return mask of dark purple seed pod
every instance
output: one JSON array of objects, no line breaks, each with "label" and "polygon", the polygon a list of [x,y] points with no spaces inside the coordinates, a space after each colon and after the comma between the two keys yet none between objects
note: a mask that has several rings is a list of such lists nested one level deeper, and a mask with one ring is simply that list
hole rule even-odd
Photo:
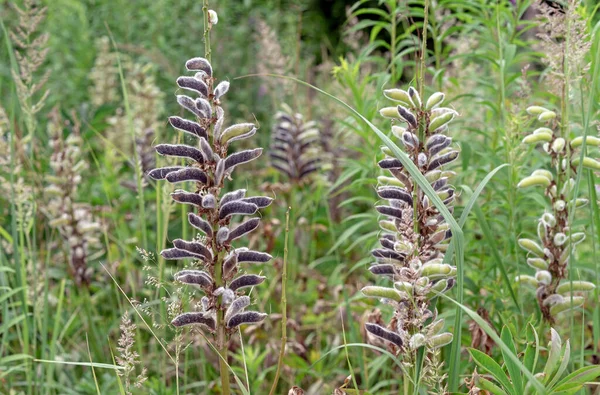
[{"label": "dark purple seed pod", "polygon": [[206,195],[202,197],[201,206],[204,208],[209,209],[213,209],[216,205],[216,198],[211,194],[206,194]]},{"label": "dark purple seed pod", "polygon": [[448,278],[447,281],[447,285],[444,291],[442,292],[445,292],[453,288],[456,283],[456,280],[453,278]]},{"label": "dark purple seed pod", "polygon": [[243,198],[242,201],[248,203],[254,204],[260,208],[260,209],[268,207],[272,202],[274,199],[269,197],[263,196],[255,196],[257,197],[253,197]]},{"label": "dark purple seed pod", "polygon": [[401,349],[403,345],[402,337],[398,334],[382,327],[382,326],[375,324],[369,323],[365,323],[365,329],[370,333],[377,337],[381,338],[394,344]]},{"label": "dark purple seed pod", "polygon": [[212,279],[209,274],[203,271],[197,270],[182,270],[174,275],[175,280],[186,284],[197,285],[203,288],[208,288],[212,286]]},{"label": "dark purple seed pod", "polygon": [[439,167],[447,164],[457,159],[459,154],[458,151],[452,151],[448,153],[438,157],[432,160],[429,165],[428,170],[429,171],[433,170]]},{"label": "dark purple seed pod", "polygon": [[405,255],[397,252],[393,250],[387,249],[383,248],[385,249],[375,249],[371,251],[371,253],[375,258],[390,259],[396,260],[398,261],[402,261],[405,259]]},{"label": "dark purple seed pod", "polygon": [[400,219],[402,219],[403,210],[396,208],[395,208],[388,206],[375,206],[376,210],[381,213],[381,214]]},{"label": "dark purple seed pod", "polygon": [[411,111],[404,107],[398,104],[397,109],[399,114],[401,118],[405,120],[409,125],[409,126],[413,128],[417,128],[417,120],[415,116]]},{"label": "dark purple seed pod", "polygon": [[267,253],[261,252],[241,248],[236,250],[238,263],[265,263],[272,259],[271,255]]},{"label": "dark purple seed pod", "polygon": [[170,144],[160,144],[155,147],[156,152],[162,155],[180,157],[188,158],[200,163],[203,163],[204,161],[201,151],[193,147],[187,145],[179,144],[174,145]]},{"label": "dark purple seed pod", "polygon": [[217,164],[214,176],[215,184],[218,185],[221,183],[225,174],[225,161],[219,158],[218,157]]},{"label": "dark purple seed pod", "polygon": [[185,65],[187,70],[192,71],[200,71],[204,72],[208,76],[212,77],[212,67],[210,63],[206,58],[197,57],[188,60]]},{"label": "dark purple seed pod", "polygon": [[380,244],[385,248],[392,250],[394,250],[394,246],[396,241],[394,236],[392,235],[385,235],[388,236],[392,236],[392,238],[387,237],[383,237],[379,239]]},{"label": "dark purple seed pod", "polygon": [[403,166],[400,160],[395,158],[387,158],[378,162],[379,167],[383,169],[399,169],[403,168]]},{"label": "dark purple seed pod", "polygon": [[258,206],[254,204],[241,201],[232,201],[234,202],[229,202],[221,206],[219,210],[219,220],[222,220],[233,215],[250,215],[255,214],[258,210]]},{"label": "dark purple seed pod", "polygon": [[313,173],[318,170],[319,170],[320,166],[316,164],[314,164],[304,167],[302,167],[302,169],[299,175],[300,180],[301,179],[305,177],[306,177],[312,173]]},{"label": "dark purple seed pod", "polygon": [[229,235],[227,241],[230,242],[243,236],[253,231],[259,226],[260,222],[260,218],[253,218],[246,221],[239,225],[231,231],[230,230]]},{"label": "dark purple seed pod", "polygon": [[202,113],[197,107],[195,101],[191,98],[187,96],[183,95],[177,95],[177,101],[181,107],[182,107],[189,111],[198,117],[203,118],[203,114]]},{"label": "dark purple seed pod", "polygon": [[381,187],[376,190],[378,194],[381,198],[390,200],[391,199],[397,200],[401,200],[405,202],[409,205],[413,204],[412,196],[404,189],[397,187]]},{"label": "dark purple seed pod", "polygon": [[225,160],[224,166],[226,172],[227,171],[240,164],[249,162],[259,157],[262,153],[263,149],[261,148],[256,148],[256,149],[240,151],[228,156]]},{"label": "dark purple seed pod", "polygon": [[202,155],[203,155],[206,162],[213,162],[214,158],[214,153],[210,145],[206,139],[202,138],[200,140],[200,147]]},{"label": "dark purple seed pod", "polygon": [[451,138],[447,138],[445,141],[439,144],[432,146],[429,150],[430,155],[433,156],[437,154],[447,147],[451,144],[452,140]]},{"label": "dark purple seed pod", "polygon": [[256,128],[252,128],[250,131],[231,138],[227,140],[227,144],[231,143],[231,142],[245,139],[249,138],[255,135],[257,131],[257,129]]},{"label": "dark purple seed pod", "polygon": [[212,238],[213,236],[213,231],[210,224],[205,220],[201,217],[193,213],[189,213],[188,216],[188,222],[195,228],[203,232],[208,238]]},{"label": "dark purple seed pod", "polygon": [[218,99],[228,92],[230,85],[231,84],[227,81],[223,81],[218,84],[214,90],[214,93],[215,99]]},{"label": "dark purple seed pod", "polygon": [[195,101],[195,106],[200,113],[202,118],[209,119],[212,117],[212,108],[209,102],[205,99],[201,98],[197,98]]},{"label": "dark purple seed pod", "polygon": [[148,176],[155,180],[160,180],[165,179],[166,176],[171,172],[177,171],[183,168],[184,167],[179,166],[176,166],[172,167],[167,167],[154,169],[148,172]]},{"label": "dark purple seed pod", "polygon": [[369,270],[372,273],[376,275],[381,275],[392,276],[395,274],[394,265],[390,264],[375,264],[370,267]]},{"label": "dark purple seed pod", "polygon": [[223,245],[226,241],[228,241],[229,234],[229,230],[227,227],[223,226],[218,230],[216,238],[219,245]]},{"label": "dark purple seed pod", "polygon": [[199,79],[192,77],[184,76],[180,76],[176,81],[179,87],[197,92],[204,97],[208,97],[208,87],[205,82]]},{"label": "dark purple seed pod", "polygon": [[413,149],[418,147],[419,145],[419,141],[418,137],[414,134],[410,132],[407,131],[402,134],[402,139],[405,145]]},{"label": "dark purple seed pod", "polygon": [[197,255],[202,256],[209,260],[213,258],[212,252],[203,244],[199,242],[190,242],[180,239],[176,239],[172,241],[174,246],[179,249],[188,251]]},{"label": "dark purple seed pod", "polygon": [[198,194],[194,193],[187,192],[182,190],[175,190],[171,195],[172,199],[177,202],[185,204],[189,204],[194,205],[200,207],[202,204],[202,196]]},{"label": "dark purple seed pod", "polygon": [[391,168],[393,169],[388,169],[392,175],[398,179],[400,181],[406,186],[408,186],[412,185],[412,182],[409,177],[402,172],[401,169],[397,168]]},{"label": "dark purple seed pod", "polygon": [[188,167],[172,172],[168,173],[165,179],[171,183],[175,183],[189,181],[194,181],[202,183],[207,185],[208,179],[206,173],[199,169],[194,167]]},{"label": "dark purple seed pod", "polygon": [[221,133],[224,121],[224,111],[221,106],[216,106],[215,109],[215,116],[217,120],[213,129],[213,136],[215,136],[219,141],[220,139]]},{"label": "dark purple seed pod", "polygon": [[255,286],[263,283],[266,278],[267,277],[251,274],[247,274],[236,278],[229,284],[229,288],[235,291],[243,288]]},{"label": "dark purple seed pod", "polygon": [[240,189],[227,193],[221,198],[220,203],[222,205],[229,202],[242,199],[245,197],[246,191],[245,189]]},{"label": "dark purple seed pod", "polygon": [[230,318],[227,322],[227,328],[234,328],[240,325],[244,324],[248,324],[257,323],[262,321],[266,318],[267,314],[257,312],[253,311],[243,312],[235,315]]},{"label": "dark purple seed pod", "polygon": [[204,313],[196,312],[198,313],[185,313],[178,316],[170,323],[178,328],[179,327],[194,324],[200,324],[205,326],[212,331],[214,331],[216,327],[215,319],[209,316]]},{"label": "dark purple seed pod", "polygon": [[241,312],[250,305],[251,301],[248,296],[240,296],[234,300],[229,306],[225,314],[224,319],[226,323],[232,316],[233,316]]},{"label": "dark purple seed pod", "polygon": [[425,149],[429,150],[434,146],[445,143],[445,141],[449,139],[446,135],[437,134],[428,138],[425,144]]},{"label": "dark purple seed pod", "polygon": [[172,248],[168,249],[163,249],[160,253],[162,257],[168,260],[175,260],[191,258],[196,259],[202,259],[204,256],[189,251],[176,248]]},{"label": "dark purple seed pod", "polygon": [[448,178],[446,177],[445,177],[438,179],[438,180],[431,184],[434,190],[438,191],[445,187],[449,187],[447,185]]},{"label": "dark purple seed pod", "polygon": [[195,137],[201,137],[208,138],[207,136],[206,129],[202,127],[196,122],[190,121],[180,117],[176,116],[171,116],[168,120],[171,125],[176,129],[192,135]]},{"label": "dark purple seed pod", "polygon": [[227,276],[237,267],[238,263],[238,256],[235,252],[226,257],[223,264],[223,276]]}]

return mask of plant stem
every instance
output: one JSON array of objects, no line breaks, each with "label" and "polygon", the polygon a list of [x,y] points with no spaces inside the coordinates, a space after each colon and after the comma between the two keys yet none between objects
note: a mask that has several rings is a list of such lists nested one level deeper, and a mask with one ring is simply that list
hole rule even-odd
[{"label": "plant stem", "polygon": [[282,332],[281,341],[281,345],[276,373],[269,395],[273,395],[276,389],[284,359],[287,340],[287,333],[286,329],[287,325],[287,299],[286,294],[287,272],[288,243],[289,231],[289,220],[291,207],[288,207],[286,214],[286,223],[284,247],[284,255],[282,267],[282,277],[281,282],[282,286],[281,301],[281,312],[282,316],[281,321],[281,328]]}]

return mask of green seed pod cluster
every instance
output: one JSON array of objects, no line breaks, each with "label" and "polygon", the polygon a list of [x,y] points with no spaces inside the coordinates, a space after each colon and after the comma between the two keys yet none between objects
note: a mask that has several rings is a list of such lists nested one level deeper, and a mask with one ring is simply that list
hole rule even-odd
[{"label": "green seed pod cluster", "polygon": [[[452,341],[452,333],[443,332],[444,320],[437,318],[437,311],[430,311],[430,301],[441,293],[447,292],[455,283],[456,267],[442,261],[452,233],[438,210],[413,180],[400,161],[384,148],[385,157],[379,163],[379,167],[390,174],[378,177],[377,195],[388,203],[375,206],[377,210],[383,217],[379,223],[383,233],[380,239],[381,247],[371,251],[375,261],[369,269],[372,273],[391,280],[392,287],[367,286],[362,289],[364,296],[377,298],[394,307],[394,316],[387,327],[372,323],[365,325],[369,334],[389,342],[392,350],[402,355],[408,363],[415,361],[417,349],[424,346],[430,352]],[[446,135],[449,123],[458,115],[452,108],[440,107],[445,97],[442,92],[435,93],[426,100],[421,100],[418,92],[412,87],[407,90],[393,89],[383,91],[386,97],[395,102],[395,107],[382,108],[380,115],[392,119],[392,132],[402,144],[406,153],[427,179],[447,208],[452,211],[456,192],[449,182],[454,173],[444,169],[446,165],[456,160],[459,154],[452,146],[452,139]]]},{"label": "green seed pod cluster", "polygon": [[[575,178],[580,159],[580,148],[584,142],[583,137],[577,137],[569,142],[555,131],[557,114],[541,106],[532,106],[527,109],[528,113],[537,117],[538,121],[550,123],[549,127],[539,127],[523,139],[524,144],[541,144],[544,151],[550,156],[552,171],[539,168],[519,182],[518,188],[543,187],[553,209],[543,214],[538,221],[537,234],[538,240],[523,238],[518,240],[518,245],[528,253],[527,264],[536,271],[534,276],[526,275],[517,276],[516,281],[536,288],[538,303],[545,319],[552,323],[556,314],[581,306],[585,300],[580,294],[592,291],[596,287],[592,283],[581,281],[567,282],[569,257],[574,251],[574,247],[585,239],[585,233],[572,231],[569,226],[569,209],[583,207],[589,200],[574,196]],[[583,167],[595,170],[600,169],[600,162],[586,155],[583,159]],[[600,138],[589,136],[584,140],[587,145],[596,147],[600,145]]]}]

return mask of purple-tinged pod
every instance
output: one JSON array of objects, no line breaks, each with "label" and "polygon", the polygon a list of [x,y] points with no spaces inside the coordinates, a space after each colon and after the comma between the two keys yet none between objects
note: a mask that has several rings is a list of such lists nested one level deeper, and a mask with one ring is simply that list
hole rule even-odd
[{"label": "purple-tinged pod", "polygon": [[206,162],[211,162],[211,164],[214,160],[214,156],[215,156],[211,146],[210,145],[206,139],[202,138],[200,140],[200,149],[203,156]]},{"label": "purple-tinged pod", "polygon": [[205,220],[201,217],[193,213],[189,213],[188,216],[188,222],[195,228],[203,232],[208,238],[212,238],[213,236],[213,231],[211,225]]},{"label": "purple-tinged pod", "polygon": [[181,107],[185,108],[187,110],[196,116],[202,118],[204,118],[203,114],[197,107],[195,101],[191,98],[187,96],[183,95],[177,95],[177,101]]},{"label": "purple-tinged pod", "polygon": [[213,282],[209,274],[203,271],[199,270],[183,270],[174,274],[174,278],[175,280],[185,284],[196,285],[201,287],[207,289],[211,287]]},{"label": "purple-tinged pod", "polygon": [[395,158],[387,158],[378,162],[379,167],[383,169],[399,169],[403,168],[403,166],[400,160]]},{"label": "purple-tinged pod", "polygon": [[223,275],[227,277],[228,276],[237,268],[238,262],[238,256],[235,252],[233,253],[232,253],[226,257],[223,263]]},{"label": "purple-tinged pod", "polygon": [[220,185],[224,177],[225,173],[225,161],[220,158],[217,157],[217,164],[214,176],[214,181],[216,185]]},{"label": "purple-tinged pod", "polygon": [[240,325],[245,324],[251,324],[260,322],[264,320],[267,316],[267,314],[257,312],[253,311],[243,312],[235,315],[230,318],[227,322],[227,328],[234,328]]},{"label": "purple-tinged pod", "polygon": [[377,337],[392,343],[401,349],[403,346],[403,342],[402,337],[398,334],[394,332],[384,328],[379,325],[371,323],[366,323],[365,328],[368,332]]},{"label": "purple-tinged pod", "polygon": [[458,151],[452,151],[448,153],[441,156],[437,157],[430,162],[428,169],[428,171],[434,170],[441,166],[448,164],[457,159],[459,154]]},{"label": "purple-tinged pod", "polygon": [[219,137],[220,142],[224,145],[232,141],[239,139],[247,138],[252,136],[256,132],[256,128],[254,124],[250,123],[243,123],[239,124],[233,125],[224,130]]},{"label": "purple-tinged pod", "polygon": [[253,197],[250,197],[241,199],[241,201],[248,203],[255,204],[260,209],[268,207],[273,201],[274,199],[269,197],[263,196],[257,196]]},{"label": "purple-tinged pod", "polygon": [[195,167],[188,167],[172,172],[168,173],[165,178],[168,182],[172,183],[176,183],[188,181],[194,181],[199,182],[203,184],[207,184],[208,180],[206,173],[199,169]]},{"label": "purple-tinged pod", "polygon": [[414,103],[412,101],[408,92],[400,89],[395,88],[393,89],[384,90],[383,94],[387,98],[391,100],[400,102],[406,105],[407,106],[414,106]]},{"label": "purple-tinged pod", "polygon": [[203,199],[201,195],[194,193],[187,192],[182,190],[175,190],[171,195],[172,199],[177,202],[185,204],[189,204],[200,207],[202,206],[202,201]]},{"label": "purple-tinged pod", "polygon": [[210,119],[212,116],[212,108],[208,100],[201,98],[197,98],[195,101],[195,106],[199,112],[201,117],[201,118]]},{"label": "purple-tinged pod", "polygon": [[198,255],[204,257],[209,260],[213,259],[213,255],[210,249],[209,249],[203,244],[199,242],[189,242],[182,239],[173,239],[173,244],[176,248],[188,251]]},{"label": "purple-tinged pod", "polygon": [[175,166],[171,167],[167,167],[154,169],[148,172],[148,176],[155,180],[160,180],[165,179],[166,176],[171,172],[177,171],[183,168],[184,167],[178,166]]},{"label": "purple-tinged pod", "polygon": [[209,193],[209,194],[204,195],[202,198],[201,205],[202,207],[207,209],[211,209],[215,208],[216,204],[216,199],[214,195]]},{"label": "purple-tinged pod", "polygon": [[201,151],[193,147],[187,145],[179,144],[171,145],[173,144],[160,144],[155,147],[156,152],[161,155],[172,156],[179,157],[188,158],[200,163],[204,163],[204,158]]},{"label": "purple-tinged pod", "polygon": [[272,259],[271,255],[267,253],[250,250],[246,248],[240,248],[235,250],[237,255],[237,259],[238,263],[265,263]]},{"label": "purple-tinged pod", "polygon": [[431,146],[429,150],[428,149],[429,153],[430,156],[434,156],[436,155],[446,148],[452,143],[452,139],[447,137],[446,136],[445,140],[438,144]]},{"label": "purple-tinged pod", "polygon": [[208,97],[208,88],[207,84],[203,81],[199,79],[192,77],[184,76],[180,76],[176,81],[178,86],[184,89],[190,90],[196,92],[204,97]]},{"label": "purple-tinged pod", "polygon": [[258,206],[254,204],[241,201],[233,201],[220,206],[219,212],[219,220],[222,220],[231,216],[236,215],[250,215],[255,214],[258,210]]},{"label": "purple-tinged pod", "polygon": [[417,120],[414,114],[408,109],[398,104],[397,109],[399,115],[400,115],[401,119],[405,120],[412,128],[417,128],[418,124],[417,125]]},{"label": "purple-tinged pod", "polygon": [[229,234],[229,228],[222,225],[217,232],[216,238],[217,242],[219,245],[223,245],[228,240]]},{"label": "purple-tinged pod", "polygon": [[171,125],[176,129],[192,135],[195,137],[201,137],[208,138],[207,135],[206,129],[202,127],[199,123],[195,122],[176,116],[171,116],[168,120]]},{"label": "purple-tinged pod", "polygon": [[422,102],[419,94],[416,89],[412,88],[414,87],[409,87],[408,92],[409,95],[412,102],[416,108],[421,108],[422,104]]},{"label": "purple-tinged pod", "polygon": [[246,193],[246,189],[241,189],[230,192],[229,192],[222,196],[220,203],[222,205],[229,202],[242,199],[244,198]]},{"label": "purple-tinged pod", "polygon": [[382,206],[377,206],[375,207],[378,212],[384,215],[385,215],[396,218],[401,219],[403,218],[403,210],[397,208],[389,207],[391,206],[386,206],[380,205]]},{"label": "purple-tinged pod", "polygon": [[403,133],[402,138],[404,145],[412,149],[416,149],[419,145],[419,141],[418,137],[414,134],[410,132],[407,131]]},{"label": "purple-tinged pod", "polygon": [[391,200],[389,199],[400,200],[405,201],[408,205],[412,205],[413,202],[412,197],[406,190],[396,187],[382,187],[377,189],[377,193],[381,198]]},{"label": "purple-tinged pod", "polygon": [[178,316],[172,320],[171,324],[177,327],[179,327],[194,324],[199,324],[205,326],[212,331],[214,331],[216,327],[215,319],[211,316],[204,313],[196,312],[198,313],[184,313]]},{"label": "purple-tinged pod", "polygon": [[207,59],[198,57],[187,60],[185,65],[187,70],[192,71],[199,71],[204,72],[207,76],[212,77],[212,67],[210,63]]},{"label": "purple-tinged pod", "polygon": [[176,248],[172,248],[168,249],[165,249],[160,252],[160,255],[164,258],[168,260],[176,260],[192,258],[193,259],[203,259],[204,257],[203,255],[197,254],[191,251],[184,250]]},{"label": "purple-tinged pod", "polygon": [[262,148],[256,148],[256,149],[240,151],[230,155],[226,159],[225,157],[225,162],[224,166],[226,171],[230,171],[234,167],[240,164],[249,162],[257,158],[262,154],[263,150]]},{"label": "purple-tinged pod", "polygon": [[227,241],[230,242],[243,236],[251,232],[257,228],[260,224],[260,218],[253,218],[244,222],[229,232]]},{"label": "purple-tinged pod", "polygon": [[385,248],[389,249],[394,250],[395,241],[395,237],[392,235],[382,235],[384,236],[379,239],[380,244]]},{"label": "purple-tinged pod", "polygon": [[215,87],[214,92],[215,99],[219,99],[225,94],[228,92],[230,85],[231,84],[227,81],[222,81]]},{"label": "purple-tinged pod", "polygon": [[373,274],[378,275],[393,276],[395,273],[394,265],[392,264],[373,264],[369,269]]},{"label": "purple-tinged pod", "polygon": [[230,284],[229,283],[229,288],[235,291],[245,288],[259,285],[265,281],[266,277],[252,274],[248,274],[237,277],[236,279],[232,280]]},{"label": "purple-tinged pod", "polygon": [[371,254],[380,261],[385,261],[392,260],[396,261],[403,262],[406,256],[393,250],[387,249],[375,249],[371,251]]},{"label": "purple-tinged pod", "polygon": [[225,322],[226,322],[233,316],[241,312],[250,305],[251,301],[248,296],[242,296],[237,298],[231,303],[226,311],[224,318]]}]

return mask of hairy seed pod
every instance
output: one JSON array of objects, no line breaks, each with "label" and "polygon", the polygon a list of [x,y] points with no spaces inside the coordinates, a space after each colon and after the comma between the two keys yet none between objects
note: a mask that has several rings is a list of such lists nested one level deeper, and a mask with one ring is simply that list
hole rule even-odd
[{"label": "hairy seed pod", "polygon": [[401,116],[399,117],[407,123],[407,124],[413,128],[417,128],[417,120],[415,116],[409,109],[404,107],[398,104],[397,109],[397,113]]},{"label": "hairy seed pod", "polygon": [[518,275],[520,276],[516,276],[515,281],[519,283],[526,284],[531,286],[536,287],[538,286],[538,282],[534,277],[527,275]]},{"label": "hairy seed pod", "polygon": [[545,259],[539,258],[527,258],[527,264],[532,267],[538,270],[547,270],[548,268],[548,263]]},{"label": "hairy seed pod", "polygon": [[551,111],[545,111],[540,114],[539,113],[538,120],[541,121],[547,121],[556,118],[557,114],[555,112]]},{"label": "hairy seed pod", "polygon": [[571,298],[566,299],[561,303],[557,303],[550,308],[550,315],[554,316],[560,313],[582,306],[585,302],[585,298],[580,296],[574,296]]},{"label": "hairy seed pod", "polygon": [[451,151],[451,152],[435,158],[431,161],[428,167],[428,171],[434,170],[441,166],[448,164],[457,159],[459,153],[456,151]]},{"label": "hairy seed pod", "polygon": [[200,163],[204,163],[204,158],[201,151],[193,147],[187,145],[179,144],[174,145],[170,144],[160,144],[155,147],[156,152],[162,155],[180,157],[188,158]]},{"label": "hairy seed pod", "polygon": [[187,70],[194,71],[200,71],[204,72],[207,76],[212,77],[212,67],[210,63],[207,59],[199,57],[190,59],[186,62],[185,66]]},{"label": "hairy seed pod", "polygon": [[429,130],[435,133],[438,130],[449,123],[450,122],[455,118],[456,114],[455,112],[447,112],[431,120],[429,126]]},{"label": "hairy seed pod", "polygon": [[165,179],[171,183],[176,183],[188,181],[195,181],[204,184],[208,183],[208,179],[206,173],[197,168],[193,167],[187,167],[182,169],[168,173],[165,178]]},{"label": "hairy seed pod", "polygon": [[178,86],[185,89],[191,90],[198,93],[204,97],[208,97],[208,87],[205,82],[201,80],[194,77],[190,77],[182,76],[176,80]]},{"label": "hairy seed pod", "polygon": [[382,187],[377,189],[377,193],[381,198],[391,200],[389,199],[400,200],[405,201],[408,205],[412,205],[413,200],[411,195],[404,189],[399,188],[395,187]]},{"label": "hairy seed pod", "polygon": [[205,128],[201,127],[201,125],[196,122],[191,121],[181,118],[177,116],[171,116],[168,120],[171,125],[176,129],[192,135],[195,137],[199,137],[208,138]]},{"label": "hairy seed pod", "polygon": [[523,238],[518,240],[518,243],[520,247],[533,254],[540,258],[542,258],[545,256],[542,247],[534,241],[529,239],[528,239]]},{"label": "hairy seed pod", "polygon": [[[590,157],[585,156],[583,159],[582,163],[583,167],[594,170],[600,170],[600,161],[598,161]],[[578,166],[580,162],[580,157],[578,156],[571,160],[571,164],[574,166]]]},{"label": "hairy seed pod", "polygon": [[174,326],[179,327],[194,324],[200,324],[205,326],[213,332],[216,328],[216,323],[214,318],[205,314],[207,313],[185,313],[178,316],[170,322]]},{"label": "hairy seed pod", "polygon": [[248,296],[241,296],[234,300],[229,306],[225,314],[224,319],[226,322],[233,316],[241,312],[250,305],[251,301]]},{"label": "hairy seed pod", "polygon": [[400,89],[390,89],[388,90],[384,90],[383,92],[384,96],[391,100],[396,101],[402,103],[407,106],[414,106],[413,102],[412,101],[408,92]]},{"label": "hairy seed pod", "polygon": [[272,258],[271,254],[245,249],[236,249],[238,263],[265,263],[271,260]]},{"label": "hairy seed pod", "polygon": [[395,158],[387,158],[378,162],[379,167],[383,169],[389,169],[396,168],[400,169],[404,167],[403,166],[400,160]]},{"label": "hairy seed pod", "polygon": [[171,195],[172,199],[177,202],[185,204],[189,204],[194,205],[200,207],[202,204],[203,199],[201,195],[194,193],[187,192],[182,190],[175,190]]},{"label": "hairy seed pod", "polygon": [[191,258],[196,259],[203,259],[204,257],[203,255],[197,254],[191,251],[184,250],[176,248],[171,248],[169,249],[165,249],[160,252],[160,255],[167,260],[175,260]]},{"label": "hairy seed pod", "polygon": [[223,245],[224,243],[228,241],[229,234],[229,230],[227,227],[223,226],[218,231],[216,237],[217,242],[219,245]]},{"label": "hairy seed pod", "polygon": [[[599,147],[600,145],[600,138],[593,136],[586,136],[585,139],[586,145],[591,146]],[[578,136],[572,140],[570,144],[572,148],[577,148],[583,145],[584,140],[584,136]]]},{"label": "hairy seed pod", "polygon": [[196,285],[205,288],[209,288],[212,284],[212,279],[209,274],[203,271],[199,270],[182,270],[174,275],[175,280],[187,284]]},{"label": "hairy seed pod", "polygon": [[223,81],[218,84],[214,90],[214,95],[216,99],[220,99],[222,96],[228,92],[230,85],[231,84],[227,81]]},{"label": "hairy seed pod", "polygon": [[425,108],[426,110],[430,110],[440,105],[443,101],[445,97],[444,93],[440,92],[436,92],[429,97],[426,103]]},{"label": "hairy seed pod", "polygon": [[443,347],[451,343],[453,339],[453,335],[451,333],[447,332],[446,333],[442,333],[434,336],[428,339],[428,342],[433,349],[435,349]]},{"label": "hairy seed pod", "polygon": [[573,281],[571,282],[564,282],[559,285],[556,289],[556,293],[563,294],[569,292],[588,292],[592,291],[596,288],[595,284],[590,282],[584,281]]},{"label": "hairy seed pod", "polygon": [[253,136],[256,132],[256,128],[254,124],[250,123],[244,123],[240,124],[237,124],[229,127],[224,130],[219,137],[221,144],[225,145],[230,142],[247,138]]},{"label": "hairy seed pod", "polygon": [[193,213],[188,213],[188,222],[195,228],[202,231],[208,238],[212,238],[213,236],[213,231],[209,223],[201,217]]},{"label": "hairy seed pod", "polygon": [[551,181],[547,178],[548,177],[537,175],[539,176],[532,176],[534,175],[527,177],[520,181],[517,185],[518,188],[525,188],[531,186],[536,186],[540,185],[541,186],[547,187],[549,186]]},{"label": "hairy seed pod", "polygon": [[241,201],[233,201],[220,206],[219,212],[219,219],[222,220],[228,217],[235,215],[250,215],[255,214],[258,210],[258,206],[254,204]]},{"label": "hairy seed pod", "polygon": [[262,153],[263,149],[258,147],[257,149],[247,150],[238,152],[233,154],[229,156],[225,159],[225,172],[240,164],[249,162],[259,157]]},{"label": "hairy seed pod", "polygon": [[252,274],[247,274],[236,278],[230,283],[229,288],[235,291],[248,287],[251,287],[259,285],[265,281],[266,277]]},{"label": "hairy seed pod", "polygon": [[422,104],[420,96],[416,89],[413,88],[415,87],[409,87],[408,92],[410,98],[415,108],[421,108]]},{"label": "hairy seed pod", "polygon": [[183,95],[177,95],[177,101],[179,105],[189,111],[193,114],[198,117],[203,118],[203,114],[197,107],[195,101],[191,98],[187,96]]},{"label": "hairy seed pod", "polygon": [[159,180],[165,179],[165,177],[170,173],[184,168],[180,166],[174,166],[172,167],[167,167],[154,169],[149,172],[148,171],[148,176],[152,178],[152,179]]},{"label": "hairy seed pod", "polygon": [[417,333],[412,336],[411,337],[409,341],[409,348],[412,350],[416,350],[426,344],[426,339],[424,335],[420,333]]},{"label": "hairy seed pod", "polygon": [[381,338],[394,344],[401,349],[403,346],[403,341],[401,336],[396,333],[384,328],[378,324],[366,323],[365,328],[368,332],[377,337]]},{"label": "hairy seed pod", "polygon": [[523,137],[522,143],[529,144],[536,144],[542,142],[549,142],[551,141],[553,137],[551,133],[539,133],[537,134],[533,134],[529,135],[524,138]]},{"label": "hairy seed pod", "polygon": [[365,296],[369,297],[373,297],[393,300],[399,303],[402,299],[402,295],[396,290],[392,288],[383,287],[377,286],[367,286],[362,288],[362,292]]},{"label": "hairy seed pod", "polygon": [[535,278],[539,284],[540,283],[544,285],[549,285],[552,281],[552,277],[551,273],[545,270],[541,270],[537,272],[536,271]]},{"label": "hairy seed pod", "polygon": [[253,231],[259,226],[260,222],[260,218],[253,218],[244,222],[229,232],[227,241],[230,242],[243,236]]},{"label": "hairy seed pod", "polygon": [[395,274],[394,265],[390,264],[375,264],[370,267],[369,270],[372,273],[376,275],[383,275],[392,276]]},{"label": "hairy seed pod", "polygon": [[190,242],[180,239],[173,240],[173,244],[176,248],[188,251],[200,256],[202,256],[209,260],[213,258],[213,255],[210,249],[209,249],[203,244],[199,242]]},{"label": "hairy seed pod", "polygon": [[240,189],[224,194],[226,195],[223,195],[220,201],[220,204],[223,205],[229,202],[242,199],[244,198],[246,193],[246,189]]},{"label": "hairy seed pod", "polygon": [[206,194],[206,195],[202,197],[202,201],[201,204],[203,208],[209,209],[213,209],[216,205],[216,199],[214,195],[210,194]]},{"label": "hairy seed pod", "polygon": [[240,325],[245,324],[257,323],[262,321],[266,318],[267,314],[251,311],[245,312],[237,314],[231,317],[227,322],[227,328],[234,328]]},{"label": "hairy seed pod", "polygon": [[549,110],[543,107],[539,106],[531,106],[526,109],[526,110],[528,114],[533,115],[538,115],[544,112],[550,111]]}]

